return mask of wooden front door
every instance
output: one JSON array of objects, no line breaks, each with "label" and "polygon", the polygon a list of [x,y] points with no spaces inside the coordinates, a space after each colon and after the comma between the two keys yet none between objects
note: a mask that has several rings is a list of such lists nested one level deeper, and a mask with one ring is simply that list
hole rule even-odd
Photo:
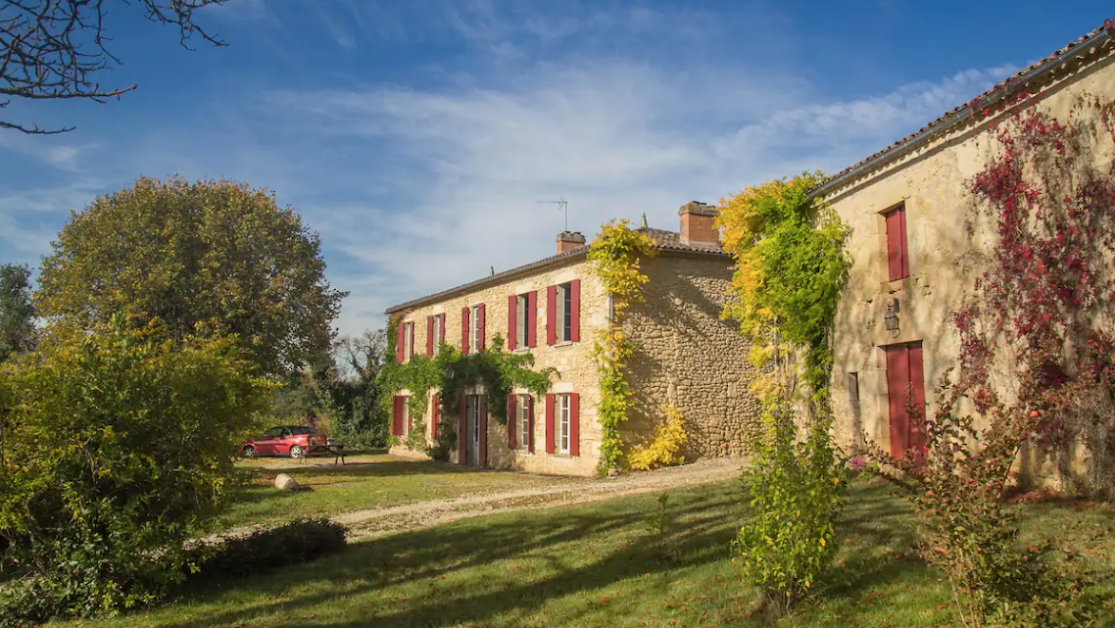
[{"label": "wooden front door", "polygon": [[467,395],[466,400],[466,420],[465,424],[466,464],[477,466],[486,466],[487,441],[486,437],[487,425],[487,417],[486,400],[484,395]]},{"label": "wooden front door", "polygon": [[884,347],[886,352],[889,414],[890,452],[895,458],[902,458],[911,450],[921,457],[926,443],[922,429],[924,424],[925,402],[925,391],[921,341]]}]

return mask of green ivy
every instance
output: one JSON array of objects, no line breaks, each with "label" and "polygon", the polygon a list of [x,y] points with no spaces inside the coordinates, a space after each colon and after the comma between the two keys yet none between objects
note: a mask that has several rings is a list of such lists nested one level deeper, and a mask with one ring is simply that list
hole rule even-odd
[{"label": "green ivy", "polygon": [[[476,353],[464,354],[454,347],[442,342],[435,357],[416,355],[401,365],[394,360],[396,342],[394,334],[388,334],[388,361],[380,373],[378,382],[384,392],[385,404],[389,413],[391,398],[399,391],[405,389],[411,392],[408,403],[413,425],[410,435],[404,439],[396,439],[413,448],[426,448],[429,455],[435,459],[446,459],[450,450],[456,445],[455,422],[445,418],[459,416],[461,397],[467,388],[484,386],[488,413],[501,425],[506,425],[508,398],[513,388],[526,388],[533,396],[540,397],[549,391],[556,368],[534,369],[534,356],[531,352],[513,353],[504,350],[505,340],[497,333],[489,347]],[[431,390],[438,393],[442,419],[441,428],[432,448],[426,445],[424,416]],[[395,317],[388,323],[397,328],[399,319]]]},{"label": "green ivy", "polygon": [[593,356],[596,363],[600,398],[597,412],[602,431],[598,471],[603,474],[611,470],[622,471],[625,464],[623,445],[619,430],[635,406],[625,372],[626,363],[634,354],[636,345],[625,336],[620,325],[621,315],[629,305],[643,298],[643,286],[649,279],[640,270],[640,259],[656,255],[652,240],[643,233],[630,229],[627,220],[607,222],[590,247],[588,259],[596,275],[600,278],[606,294],[613,298],[612,318],[599,335],[594,345]]}]

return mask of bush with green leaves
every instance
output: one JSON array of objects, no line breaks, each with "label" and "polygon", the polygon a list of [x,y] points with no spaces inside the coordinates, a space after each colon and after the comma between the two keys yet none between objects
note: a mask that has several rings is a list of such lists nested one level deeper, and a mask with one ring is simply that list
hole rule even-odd
[{"label": "bush with green leaves", "polygon": [[811,590],[819,577],[831,565],[837,550],[835,542],[835,521],[843,502],[845,480],[843,466],[835,454],[829,429],[830,420],[817,419],[808,429],[804,439],[799,441],[793,412],[783,403],[769,403],[763,417],[763,434],[754,447],[753,459],[744,471],[744,480],[750,493],[750,517],[741,528],[733,545],[747,580],[758,588],[768,609],[776,615],[784,613]]},{"label": "bush with green leaves", "polygon": [[256,419],[266,408],[270,383],[253,376],[234,339],[193,337],[175,343],[157,325],[135,330],[119,316],[89,333],[47,336],[39,350],[0,366],[0,528],[11,543],[0,558],[0,605],[7,608],[9,624],[13,612],[26,612],[28,621],[59,615],[89,616],[142,605],[157,600],[182,577],[183,542],[203,529],[223,505],[235,477],[233,461],[242,439],[256,429]]}]

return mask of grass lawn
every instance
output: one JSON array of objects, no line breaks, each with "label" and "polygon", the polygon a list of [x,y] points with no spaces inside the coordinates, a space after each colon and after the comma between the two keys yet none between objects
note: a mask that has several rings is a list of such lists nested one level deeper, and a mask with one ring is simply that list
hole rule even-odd
[{"label": "grass lawn", "polygon": [[[646,527],[646,515],[657,507],[655,493],[582,506],[492,515],[354,544],[344,553],[309,564],[239,582],[201,584],[163,607],[109,621],[85,622],[84,626],[201,628],[210,626],[269,627],[319,626],[464,627],[513,626],[702,627],[775,625],[752,611],[755,593],[743,584],[727,550],[739,521],[740,484],[728,482],[672,492],[674,559],[665,558]],[[776,624],[781,627],[900,628],[950,625],[950,591],[914,554],[909,511],[878,481],[857,481],[840,525],[842,548],[836,568],[821,583],[822,594]],[[1074,526],[1107,530],[1103,544],[1088,550],[1094,562],[1111,566],[1115,548],[1112,511],[1106,508],[1081,509],[1045,504],[1025,507],[1028,531],[1058,538],[1072,538]],[[1110,583],[1099,595],[1115,595]]]},{"label": "grass lawn", "polygon": [[[281,458],[265,458],[239,463],[253,475],[251,483],[240,490],[230,511],[217,522],[216,529],[248,525],[276,523],[298,517],[331,516],[352,511],[394,506],[418,501],[532,488],[571,483],[569,478],[534,476],[508,472],[488,471],[446,463],[406,460],[382,454],[347,456],[347,464],[334,466],[332,457],[312,457],[304,462]],[[273,487],[270,481],[279,473],[287,473],[312,491],[285,493]]]}]

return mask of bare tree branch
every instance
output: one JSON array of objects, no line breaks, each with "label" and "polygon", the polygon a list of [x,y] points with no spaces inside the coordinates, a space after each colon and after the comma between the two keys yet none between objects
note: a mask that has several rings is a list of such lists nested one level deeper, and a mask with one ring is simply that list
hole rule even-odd
[{"label": "bare tree branch", "polygon": [[[105,35],[106,7],[125,5],[142,9],[148,21],[177,28],[181,46],[192,51],[189,42],[196,38],[220,47],[228,44],[194,22],[194,12],[211,5],[222,5],[230,0],[0,0],[0,109],[6,108],[14,99],[35,100],[85,99],[101,103],[136,89],[136,85],[119,88],[103,88],[93,79],[96,73],[122,63],[107,47],[110,38]],[[0,119],[0,130],[14,130],[29,134],[54,134],[67,132],[75,127],[44,129],[33,123],[20,123]]]}]

